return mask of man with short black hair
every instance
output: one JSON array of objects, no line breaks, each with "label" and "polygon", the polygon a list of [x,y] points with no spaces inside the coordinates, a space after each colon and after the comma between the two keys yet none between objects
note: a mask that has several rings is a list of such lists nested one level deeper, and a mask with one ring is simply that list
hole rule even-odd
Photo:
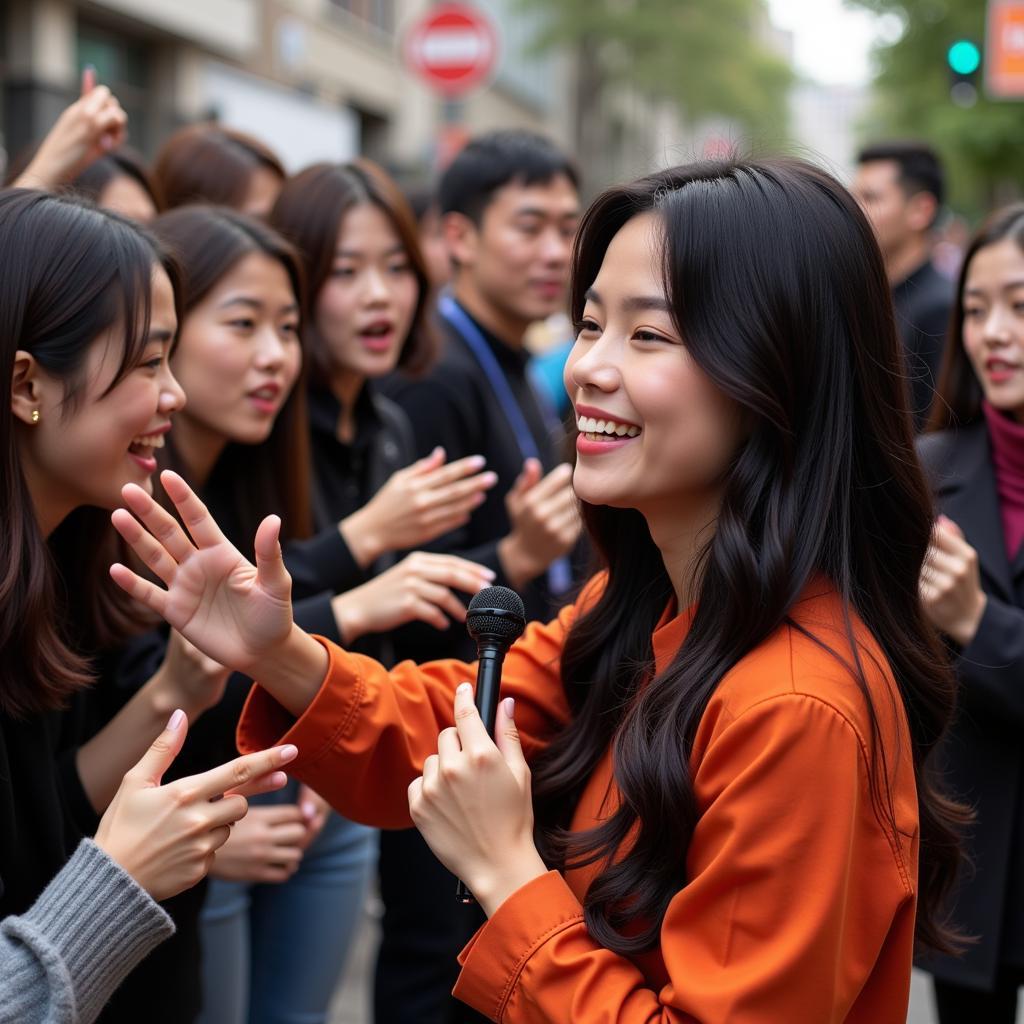
[{"label": "man with short black hair", "polygon": [[953,298],[953,284],[931,264],[932,229],[943,204],[945,190],[943,167],[931,146],[911,140],[872,144],[859,151],[852,189],[872,223],[882,253],[893,294],[898,329],[905,349],[912,410],[917,430],[923,426],[932,400]]},{"label": "man with short black hair", "polygon": [[[569,558],[581,532],[569,465],[560,461],[565,429],[532,385],[524,339],[530,325],[565,309],[571,253],[579,216],[576,170],[566,155],[544,137],[525,131],[500,131],[472,139],[444,173],[438,192],[442,233],[452,265],[451,287],[438,301],[438,322],[445,340],[440,362],[423,379],[394,378],[385,387],[410,417],[421,455],[441,445],[451,460],[479,453],[499,479],[464,526],[429,546],[433,549],[457,554],[494,569],[497,584],[513,587],[524,599],[527,621],[550,618],[566,599],[572,580]],[[480,921],[471,908],[455,904],[454,881],[414,831],[383,833],[381,844],[381,889],[386,909],[376,980],[375,1013],[377,1024],[438,1024],[483,1019],[448,996],[459,971],[455,956]],[[428,628],[406,629],[396,637],[396,652],[419,662],[450,656],[476,658],[462,623],[441,634]]]}]

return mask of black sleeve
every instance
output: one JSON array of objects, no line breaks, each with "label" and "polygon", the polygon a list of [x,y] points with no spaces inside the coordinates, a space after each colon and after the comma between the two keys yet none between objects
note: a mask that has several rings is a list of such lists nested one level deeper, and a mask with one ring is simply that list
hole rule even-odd
[{"label": "black sleeve", "polygon": [[293,603],[293,616],[295,621],[305,632],[317,634],[340,645],[342,641],[331,605],[333,594],[330,590],[309,596]]},{"label": "black sleeve", "polygon": [[1003,720],[1012,721],[1017,728],[1024,726],[1024,611],[989,595],[985,610],[974,637],[956,658],[955,666],[962,683],[961,695],[964,705],[976,705]]},{"label": "black sleeve", "polygon": [[907,353],[907,370],[910,377],[911,402],[916,426],[919,431],[926,420],[934,398],[944,346],[949,311],[948,306],[935,304],[922,311],[913,325],[911,351]]},{"label": "black sleeve", "polygon": [[388,394],[408,417],[412,430],[412,439],[417,459],[426,456],[438,445],[444,447],[448,462],[477,453],[469,447],[470,440],[480,436],[482,428],[472,410],[467,394],[460,394],[459,380],[442,381],[436,373],[425,379],[395,381]]},{"label": "black sleeve", "polygon": [[78,745],[58,753],[56,763],[61,799],[66,820],[70,820],[74,829],[82,836],[93,836],[98,826],[101,815],[94,809],[81,781],[77,768],[77,757]]},{"label": "black sleeve", "polygon": [[326,591],[337,593],[345,591],[366,582],[369,577],[359,566],[336,524],[332,524],[313,537],[305,540],[291,541],[283,547],[283,558],[287,569],[292,578],[292,589],[293,599],[300,599]]}]

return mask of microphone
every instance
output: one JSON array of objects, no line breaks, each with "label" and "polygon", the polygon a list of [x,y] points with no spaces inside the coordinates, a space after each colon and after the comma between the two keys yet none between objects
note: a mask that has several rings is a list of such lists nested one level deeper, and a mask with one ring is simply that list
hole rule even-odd
[{"label": "microphone", "polygon": [[[493,738],[501,678],[501,671],[504,658],[512,643],[521,636],[525,628],[525,611],[522,599],[511,589],[494,585],[481,591],[472,598],[467,611],[466,626],[470,637],[476,641],[478,665],[475,695],[475,703],[488,734]],[[456,891],[456,899],[462,904],[472,904],[476,899],[460,879]]]}]

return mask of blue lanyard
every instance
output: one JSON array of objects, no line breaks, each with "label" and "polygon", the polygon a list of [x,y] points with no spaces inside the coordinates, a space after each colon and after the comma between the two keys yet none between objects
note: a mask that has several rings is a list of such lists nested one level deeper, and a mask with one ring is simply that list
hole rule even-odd
[{"label": "blue lanyard", "polygon": [[504,373],[498,363],[493,351],[476,324],[449,293],[445,292],[438,298],[438,311],[458,332],[470,350],[485,376],[515,437],[523,459],[540,457],[536,442],[520,406]]},{"label": "blue lanyard", "polygon": [[[491,348],[477,325],[447,291],[438,298],[438,311],[460,335],[483,372],[494,395],[515,437],[522,459],[533,458],[540,460],[539,449],[521,408]],[[547,574],[549,588],[556,595],[566,592],[571,584],[571,567],[568,559],[563,557],[558,559],[549,566]]]}]

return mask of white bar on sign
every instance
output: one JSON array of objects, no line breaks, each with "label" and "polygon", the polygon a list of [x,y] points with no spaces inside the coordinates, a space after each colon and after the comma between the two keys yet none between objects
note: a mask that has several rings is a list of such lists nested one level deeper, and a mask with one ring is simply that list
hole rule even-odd
[{"label": "white bar on sign", "polygon": [[488,49],[486,40],[474,31],[453,30],[445,32],[432,32],[421,41],[421,52],[423,61],[431,66],[473,63],[485,56]]}]

